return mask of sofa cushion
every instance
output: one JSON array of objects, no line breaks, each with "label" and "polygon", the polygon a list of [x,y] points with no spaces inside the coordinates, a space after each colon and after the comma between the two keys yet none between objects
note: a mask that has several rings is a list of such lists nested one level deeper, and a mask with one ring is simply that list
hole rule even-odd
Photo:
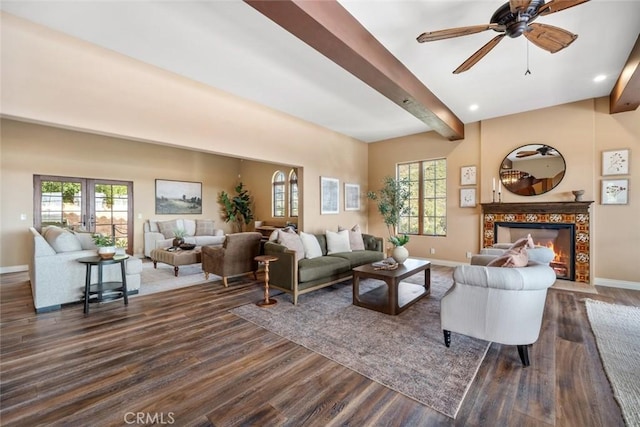
[{"label": "sofa cushion", "polygon": [[278,237],[278,243],[284,245],[286,248],[295,252],[298,260],[301,260],[305,258],[305,252],[303,244],[301,239],[299,235],[292,231],[279,230]]},{"label": "sofa cushion", "polygon": [[[196,233],[196,221],[191,219],[178,219],[177,223],[179,228],[182,228],[187,236],[194,236]],[[182,222],[182,224],[179,223]]]},{"label": "sofa cushion", "polygon": [[83,249],[81,244],[77,237],[71,231],[55,226],[49,226],[44,230],[43,236],[48,243],[57,253],[79,251]]},{"label": "sofa cushion", "polygon": [[351,248],[349,242],[349,230],[344,230],[337,232],[326,230],[325,233],[327,241],[327,254],[330,255],[336,253],[351,252]]},{"label": "sofa cushion", "polygon": [[528,256],[527,251],[525,247],[520,247],[522,248],[507,251],[504,255],[499,256],[487,264],[487,267],[525,267],[528,263]]},{"label": "sofa cushion", "polygon": [[336,257],[344,259],[349,261],[351,268],[359,267],[358,266],[375,262],[380,261],[384,258],[384,254],[378,251],[365,250],[361,251],[357,251],[338,253],[330,255],[328,257]]},{"label": "sofa cushion", "polygon": [[197,219],[195,222],[195,231],[194,236],[213,236],[215,228],[215,222],[212,220]]},{"label": "sofa cushion", "polygon": [[80,243],[83,250],[96,249],[97,249],[97,247],[93,239],[93,233],[87,232],[73,231],[74,234]]},{"label": "sofa cushion", "polygon": [[[365,250],[365,246],[362,235],[360,227],[357,223],[356,225],[349,230],[349,241],[350,247],[352,251],[356,251]],[[344,230],[345,229],[339,226],[338,231]]]},{"label": "sofa cushion", "polygon": [[348,272],[352,268],[348,260],[339,257],[327,256],[317,258],[300,260],[298,264],[298,279],[299,283],[328,278],[337,274]]},{"label": "sofa cushion", "polygon": [[304,248],[305,254],[305,258],[311,259],[323,256],[322,254],[322,250],[318,241],[315,235],[308,233],[300,232],[300,237]]},{"label": "sofa cushion", "polygon": [[161,221],[156,222],[158,226],[160,234],[161,232],[166,239],[175,238],[175,232],[179,227],[176,219],[173,220]]}]

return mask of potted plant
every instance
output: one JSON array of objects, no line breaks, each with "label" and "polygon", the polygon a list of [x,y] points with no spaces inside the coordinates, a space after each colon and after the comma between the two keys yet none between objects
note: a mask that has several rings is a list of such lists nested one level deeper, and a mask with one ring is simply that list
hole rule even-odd
[{"label": "potted plant", "polygon": [[244,187],[243,183],[241,182],[235,187],[236,195],[232,197],[224,191],[219,194],[218,202],[221,206],[222,216],[225,222],[231,222],[235,231],[242,232],[245,226],[249,225],[253,220],[254,218],[252,206],[253,202],[252,198],[248,191]]},{"label": "potted plant", "polygon": [[172,242],[173,247],[178,247],[182,244],[184,243],[184,238],[187,234],[185,230],[183,229],[179,228],[175,230],[174,231],[174,238]]},{"label": "potted plant", "polygon": [[371,200],[376,201],[378,209],[388,230],[389,236],[388,240],[394,247],[394,253],[396,248],[401,248],[396,255],[392,255],[397,262],[403,263],[408,256],[408,251],[404,246],[409,240],[409,236],[405,234],[401,236],[395,234],[401,217],[408,214],[409,210],[408,202],[410,197],[409,182],[407,178],[397,179],[388,175],[383,181],[383,187],[376,192],[369,191],[366,196]]},{"label": "potted plant", "polygon": [[100,257],[104,259],[112,259],[116,252],[115,240],[112,236],[108,236],[101,234],[93,234],[92,238],[94,242],[98,248],[97,252]]}]

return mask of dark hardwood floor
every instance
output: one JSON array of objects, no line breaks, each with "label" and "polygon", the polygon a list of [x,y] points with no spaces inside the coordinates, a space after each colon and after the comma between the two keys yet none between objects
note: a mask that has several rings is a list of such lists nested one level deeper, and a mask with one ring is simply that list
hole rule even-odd
[{"label": "dark hardwood floor", "polygon": [[131,298],[128,308],[118,301],[93,307],[86,317],[81,304],[69,306],[60,311],[35,315],[26,272],[1,275],[0,298],[1,341],[0,358],[0,426],[68,425],[75,426],[133,425],[226,426],[546,426],[620,426],[625,425],[601,364],[583,302],[586,297],[626,305],[640,306],[640,291],[598,287],[599,295],[549,290],[540,340],[530,348],[531,367],[523,369],[515,347],[492,344],[455,420],[449,418],[306,349],[228,313],[229,309],[262,298],[262,288],[257,282],[234,283],[225,289],[219,284],[199,285],[159,294]]}]

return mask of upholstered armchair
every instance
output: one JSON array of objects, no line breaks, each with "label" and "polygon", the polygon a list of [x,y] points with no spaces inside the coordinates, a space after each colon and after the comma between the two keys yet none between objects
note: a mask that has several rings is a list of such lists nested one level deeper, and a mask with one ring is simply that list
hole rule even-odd
[{"label": "upholstered armchair", "polygon": [[211,273],[222,277],[224,286],[228,287],[227,277],[253,272],[255,278],[258,268],[258,263],[254,259],[260,253],[260,247],[261,233],[255,232],[243,232],[241,233],[227,234],[222,247],[206,246],[202,246],[201,250],[202,264],[202,268],[205,274],[207,281]]},{"label": "upholstered armchair", "polygon": [[[452,332],[506,345],[516,345],[521,360],[524,366],[529,366],[528,346],[538,340],[546,299],[547,289],[555,283],[556,275],[548,263],[529,260],[528,266],[520,267],[502,267],[486,266],[489,260],[497,256],[486,254],[472,258],[472,265],[464,265],[456,267],[453,274],[454,283],[441,300],[441,325],[444,334],[445,346],[450,347]],[[553,259],[553,252],[547,248],[536,249],[541,260]]]}]

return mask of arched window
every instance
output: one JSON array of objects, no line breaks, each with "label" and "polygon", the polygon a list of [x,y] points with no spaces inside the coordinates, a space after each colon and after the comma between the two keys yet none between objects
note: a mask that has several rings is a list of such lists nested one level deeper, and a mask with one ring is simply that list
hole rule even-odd
[{"label": "arched window", "polygon": [[276,171],[273,176],[272,181],[272,189],[273,217],[285,217],[285,183],[285,174],[281,171]]},{"label": "arched window", "polygon": [[298,180],[296,172],[293,168],[289,175],[289,215],[292,217],[298,217],[299,213],[298,208]]}]

